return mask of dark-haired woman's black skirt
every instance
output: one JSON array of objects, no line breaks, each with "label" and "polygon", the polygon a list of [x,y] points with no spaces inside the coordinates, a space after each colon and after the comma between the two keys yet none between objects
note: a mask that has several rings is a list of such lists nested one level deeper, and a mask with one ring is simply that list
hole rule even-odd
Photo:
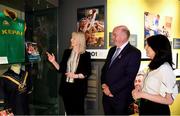
[{"label": "dark-haired woman's black skirt", "polygon": [[139,115],[170,115],[170,110],[168,105],[156,103],[145,99],[141,99],[140,102]]}]

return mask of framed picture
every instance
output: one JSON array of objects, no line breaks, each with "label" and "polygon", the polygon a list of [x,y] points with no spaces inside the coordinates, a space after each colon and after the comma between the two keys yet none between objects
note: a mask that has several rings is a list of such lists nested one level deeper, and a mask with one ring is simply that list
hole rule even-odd
[{"label": "framed picture", "polygon": [[26,42],[25,46],[26,44],[26,52],[28,59],[29,62],[36,62],[41,60],[38,48],[37,43],[33,42]]},{"label": "framed picture", "polygon": [[[131,34],[129,38],[129,40],[130,44],[134,46],[135,47],[137,47],[137,34]],[[114,46],[114,44],[112,38],[112,32],[109,32],[109,45],[110,47]]]},{"label": "framed picture", "polygon": [[84,32],[86,37],[87,50],[88,49],[105,49],[106,47],[105,45],[106,41],[104,37],[104,6],[97,6],[95,7],[81,8],[77,10],[77,31],[80,32]]},{"label": "framed picture", "polygon": [[176,78],[176,82],[178,89],[178,93],[180,93],[180,78]]},{"label": "framed picture", "polygon": [[174,38],[173,41],[173,48],[176,49],[180,49],[180,38]]},{"label": "framed picture", "polygon": [[110,48],[111,46],[115,46],[114,45],[112,38],[112,32],[109,32],[109,44]]},{"label": "framed picture", "polygon": [[129,38],[129,40],[130,44],[134,46],[135,47],[137,47],[137,34],[131,34]]},{"label": "framed picture", "polygon": [[172,53],[172,58],[174,65],[173,63],[173,68],[176,69],[178,68],[178,53],[174,51]]},{"label": "framed picture", "polygon": [[171,31],[172,23],[173,18],[168,16],[162,16],[159,14],[155,14],[148,12],[144,12],[144,37],[145,41],[147,37],[148,39],[148,37],[153,35],[162,34],[168,37],[169,38],[171,37],[172,29]]}]

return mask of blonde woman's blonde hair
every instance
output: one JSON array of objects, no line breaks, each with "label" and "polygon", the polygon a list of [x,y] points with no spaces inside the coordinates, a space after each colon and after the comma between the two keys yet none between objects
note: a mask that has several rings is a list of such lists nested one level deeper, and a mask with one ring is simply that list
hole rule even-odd
[{"label": "blonde woman's blonde hair", "polygon": [[86,43],[85,34],[81,32],[73,32],[72,35],[73,38],[76,38],[79,44],[79,49],[80,51],[78,52],[83,53],[86,51]]}]

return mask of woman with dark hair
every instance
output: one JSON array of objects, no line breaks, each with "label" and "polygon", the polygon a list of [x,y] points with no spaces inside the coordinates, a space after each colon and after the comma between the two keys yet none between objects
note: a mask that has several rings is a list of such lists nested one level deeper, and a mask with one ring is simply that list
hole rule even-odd
[{"label": "woman with dark hair", "polygon": [[140,115],[170,115],[170,110],[168,105],[170,105],[173,103],[174,99],[178,92],[176,82],[176,78],[173,72],[172,64],[173,66],[172,57],[171,46],[169,41],[167,37],[163,35],[156,35],[148,38],[147,39],[146,47],[145,48],[147,55],[151,60],[150,64],[149,65],[149,69],[148,73],[143,75],[144,77],[144,81],[142,86],[138,87],[136,86],[132,93],[133,98],[136,100],[140,98],[140,106],[139,111]]}]

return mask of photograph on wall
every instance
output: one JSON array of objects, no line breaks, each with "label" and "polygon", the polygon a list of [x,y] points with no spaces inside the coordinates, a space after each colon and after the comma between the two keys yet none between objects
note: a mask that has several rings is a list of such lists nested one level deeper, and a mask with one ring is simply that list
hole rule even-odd
[{"label": "photograph on wall", "polygon": [[180,80],[178,79],[177,78],[176,82],[178,89],[178,93],[180,93]]},{"label": "photograph on wall", "polygon": [[137,34],[131,34],[129,38],[129,40],[130,44],[134,46],[135,47],[137,47]]},{"label": "photograph on wall", "polygon": [[[129,41],[129,43],[135,47],[137,47],[137,34],[130,34]],[[109,47],[115,46],[114,45],[114,43],[112,39],[112,32],[109,32]]]},{"label": "photograph on wall", "polygon": [[176,49],[180,49],[180,38],[174,38],[173,41],[173,48]]},{"label": "photograph on wall", "polygon": [[26,52],[28,59],[29,63],[30,62],[40,61],[41,60],[38,48],[37,43],[33,42],[26,42]]},{"label": "photograph on wall", "polygon": [[84,32],[85,34],[86,39],[87,49],[105,49],[106,47],[105,45],[106,41],[104,37],[104,6],[96,6],[98,7],[81,8],[77,10],[77,31],[80,32]]},{"label": "photograph on wall", "polygon": [[168,16],[163,16],[157,13],[158,14],[153,14],[149,12],[144,12],[144,37],[145,39],[150,36],[160,34],[162,34],[169,38],[170,38],[172,33],[171,30],[172,26],[172,22],[173,18]]},{"label": "photograph on wall", "polygon": [[109,32],[109,47],[115,46],[114,45],[114,43],[112,39],[112,32]]}]

